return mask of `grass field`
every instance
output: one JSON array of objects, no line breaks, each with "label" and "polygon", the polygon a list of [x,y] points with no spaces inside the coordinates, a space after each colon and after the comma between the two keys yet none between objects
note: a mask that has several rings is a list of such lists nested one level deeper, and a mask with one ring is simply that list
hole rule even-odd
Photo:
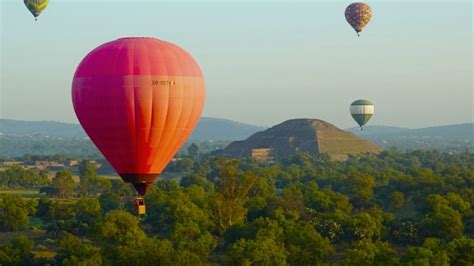
[{"label": "grass field", "polygon": [[[120,179],[120,176],[116,175],[98,175],[101,177],[108,179]],[[50,180],[52,180],[55,175],[56,175],[57,171],[49,171],[48,174]],[[74,181],[78,183],[80,180],[78,175],[73,175],[73,177]]]},{"label": "grass field", "polygon": [[[17,195],[21,197],[30,199],[47,197],[48,196],[40,192],[40,188],[34,189],[16,188],[4,187],[0,187],[0,194],[12,194]],[[158,179],[165,180],[175,180],[179,182],[184,173],[176,173],[166,172],[159,176]],[[100,175],[101,177],[112,180],[121,180],[120,176],[116,175]],[[49,178],[51,181],[57,172],[51,171],[49,173]],[[80,180],[78,175],[73,175],[74,182],[79,183]],[[58,199],[56,200],[67,201],[63,199]],[[73,202],[78,199],[72,199]]]},{"label": "grass field", "polygon": [[41,238],[45,236],[45,230],[25,230],[27,231],[15,232],[0,232],[0,245],[7,243],[11,240],[18,237],[18,236],[23,235],[27,237],[29,239],[37,239]]},{"label": "grass field", "polygon": [[0,188],[0,194],[13,194],[18,195],[25,198],[35,198],[44,197],[45,195],[39,193],[39,189],[25,189],[17,188],[19,189],[13,188]]},{"label": "grass field", "polygon": [[40,259],[38,258],[50,259],[56,256],[57,252],[50,250],[42,250],[40,251],[33,251],[35,258]]}]

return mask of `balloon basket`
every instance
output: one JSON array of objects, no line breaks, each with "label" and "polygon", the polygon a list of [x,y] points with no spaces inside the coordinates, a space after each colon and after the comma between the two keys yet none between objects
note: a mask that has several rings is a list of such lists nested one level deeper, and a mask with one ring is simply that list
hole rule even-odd
[{"label": "balloon basket", "polygon": [[134,205],[136,208],[137,215],[145,215],[146,213],[146,208],[145,203],[143,198],[139,197],[137,197],[134,201]]}]

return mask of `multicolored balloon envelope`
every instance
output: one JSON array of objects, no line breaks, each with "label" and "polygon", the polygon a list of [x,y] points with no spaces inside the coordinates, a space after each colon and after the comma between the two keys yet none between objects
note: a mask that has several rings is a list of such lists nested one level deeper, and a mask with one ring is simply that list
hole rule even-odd
[{"label": "multicolored balloon envelope", "polygon": [[373,104],[369,101],[367,100],[361,99],[353,102],[350,107],[350,112],[353,118],[359,125],[362,131],[362,126],[366,124],[374,114],[374,108]]},{"label": "multicolored balloon envelope", "polygon": [[72,100],[76,114],[82,126],[93,142],[119,174],[124,181],[132,183],[140,195],[144,195],[149,187],[188,138],[197,124],[204,107],[205,87],[203,75],[197,63],[186,51],[176,45],[153,38],[123,38],[101,45],[88,54],[79,65],[75,73],[72,86]]},{"label": "multicolored balloon envelope", "polygon": [[346,8],[345,12],[345,16],[347,21],[354,29],[357,33],[359,36],[359,34],[368,23],[369,23],[372,16],[372,11],[369,5],[368,5],[364,3],[352,3]]},{"label": "multicolored balloon envelope", "polygon": [[40,14],[46,7],[48,4],[48,0],[24,0],[24,3],[25,5],[35,18],[36,21],[37,19],[37,18]]}]

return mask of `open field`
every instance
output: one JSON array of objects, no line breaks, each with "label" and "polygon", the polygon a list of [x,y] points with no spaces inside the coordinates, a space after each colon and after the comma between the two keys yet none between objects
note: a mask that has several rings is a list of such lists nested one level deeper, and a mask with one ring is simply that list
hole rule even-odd
[{"label": "open field", "polygon": [[10,232],[0,232],[0,245],[4,244],[17,237],[23,235],[27,237],[29,238],[27,239],[39,239],[45,236],[45,230],[26,230],[28,231]]},{"label": "open field", "polygon": [[[120,176],[116,175],[100,175],[98,176],[103,177],[107,179],[120,179]],[[52,180],[55,175],[56,175],[57,171],[49,171],[48,174],[50,180]],[[73,178],[75,182],[80,182],[79,175],[75,174],[74,173]]]},{"label": "open field", "polygon": [[40,194],[39,189],[31,189],[13,188],[0,188],[0,194],[13,194],[18,195],[25,198],[37,198],[46,196],[44,194]]}]

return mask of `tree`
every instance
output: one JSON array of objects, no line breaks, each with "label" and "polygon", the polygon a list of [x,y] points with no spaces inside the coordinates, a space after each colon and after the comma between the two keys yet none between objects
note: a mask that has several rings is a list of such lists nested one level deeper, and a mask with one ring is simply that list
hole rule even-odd
[{"label": "tree", "polygon": [[203,232],[211,230],[215,227],[212,218],[211,204],[210,199],[211,195],[207,194],[203,188],[195,185],[189,187],[185,189],[178,186],[174,187],[170,186],[166,189],[166,182],[162,182],[149,192],[146,199],[150,211],[147,216],[147,220],[159,231],[161,236],[177,236],[177,230],[184,232],[183,228],[196,227],[198,231],[190,229],[189,233],[183,235],[193,238],[197,238],[200,233],[196,235],[197,231]]},{"label": "tree", "polygon": [[23,167],[19,165],[13,165],[0,172],[0,186],[19,187],[36,187],[43,186],[49,183],[47,171],[39,171],[35,169],[28,169]]},{"label": "tree", "polygon": [[71,172],[68,170],[60,170],[62,171],[58,171],[52,181],[53,195],[54,196],[62,198],[67,198],[72,197],[75,185]]},{"label": "tree", "polygon": [[294,183],[294,180],[299,180],[302,176],[303,178],[304,173],[300,166],[294,163],[292,164],[290,164],[285,170],[285,172],[289,175],[285,176],[285,181],[287,181],[283,183],[286,185],[288,185],[288,183],[293,181]]},{"label": "tree", "polygon": [[90,265],[90,266],[102,264],[102,257],[100,251],[100,249],[88,242],[80,239],[73,235],[68,233],[65,233],[59,241],[59,249],[56,258],[60,265]]},{"label": "tree", "polygon": [[0,194],[0,230],[5,231],[15,231],[23,229],[27,227],[29,223],[29,219],[28,215],[31,210],[27,202],[22,198],[16,195],[6,194]]},{"label": "tree", "polygon": [[198,174],[192,173],[192,174],[184,176],[180,181],[180,185],[184,187],[188,187],[194,185],[200,186],[210,193],[214,192],[215,188],[215,185],[204,177]]},{"label": "tree", "polygon": [[369,199],[373,197],[373,188],[375,185],[375,179],[372,175],[364,174],[357,173],[350,178],[349,185],[349,193],[356,204],[360,206],[361,205],[366,204]]},{"label": "tree", "polygon": [[76,232],[78,228],[77,223],[75,218],[76,212],[76,203],[68,201],[48,200],[41,200],[38,205],[39,210],[36,216],[42,219],[48,233],[52,233],[53,235],[58,236],[61,231]]},{"label": "tree", "polygon": [[378,217],[369,212],[362,212],[352,217],[351,218],[351,227],[353,236],[357,239],[374,239],[372,238],[378,239],[381,235],[383,227],[383,217]]},{"label": "tree", "polygon": [[432,213],[427,214],[429,215],[421,221],[422,225],[423,233],[427,236],[445,238],[451,239],[454,238],[461,237],[463,233],[464,227],[462,219],[462,215],[457,211],[445,204],[438,204],[434,206]]},{"label": "tree", "polygon": [[227,261],[228,265],[288,265],[286,262],[286,252],[283,246],[279,245],[274,239],[261,237],[256,237],[258,238],[254,240],[250,240],[242,239],[231,245],[227,254]]},{"label": "tree", "polygon": [[451,265],[474,265],[474,239],[466,237],[461,238],[452,240],[447,247],[450,260]]},{"label": "tree", "polygon": [[0,246],[0,265],[13,265],[11,266],[19,265],[17,266],[24,265],[31,265],[33,261],[33,257],[32,250],[34,246],[34,241],[30,240],[25,236],[22,235],[10,241],[11,243]]},{"label": "tree", "polygon": [[79,165],[79,178],[80,176],[79,190],[81,195],[90,196],[96,196],[105,192],[111,189],[112,185],[111,181],[107,179],[97,176],[96,169],[95,165],[87,161],[82,161]]},{"label": "tree", "polygon": [[256,176],[252,173],[246,172],[248,173],[239,174],[238,169],[239,162],[235,160],[226,161],[220,160],[217,163],[217,175],[218,173],[217,189],[214,195],[215,216],[217,220],[217,223],[221,230],[224,230],[230,226],[243,220],[248,210],[244,207],[248,194],[255,184],[256,180]]},{"label": "tree", "polygon": [[76,202],[76,211],[77,231],[82,235],[87,233],[91,231],[100,221],[102,215],[100,205],[98,200],[94,198],[89,198],[85,197]]},{"label": "tree", "polygon": [[100,194],[99,200],[100,206],[103,212],[108,212],[112,210],[119,209],[120,205],[121,205],[120,201],[120,197],[115,193],[106,193],[101,195]]},{"label": "tree", "polygon": [[275,201],[275,208],[281,208],[286,211],[293,211],[297,212],[300,217],[305,216],[306,213],[304,197],[302,190],[302,183],[296,182],[289,185],[283,189],[281,196],[277,197]]},{"label": "tree", "polygon": [[97,177],[96,168],[94,164],[87,160],[84,160],[80,162],[78,166],[79,175],[80,179],[81,177],[88,178],[93,178]]},{"label": "tree", "polygon": [[249,210],[247,217],[251,219],[264,215],[265,209],[274,199],[276,197],[275,192],[275,187],[274,180],[270,178],[264,169],[260,171],[256,171],[257,178],[254,186],[250,192],[249,191],[249,196],[244,206]]},{"label": "tree", "polygon": [[[406,254],[402,260],[403,263],[409,265],[439,265],[446,266],[450,265],[449,258],[447,252],[440,244],[440,240],[435,238],[427,238],[421,247],[409,247]],[[455,265],[460,265],[458,264],[452,264]]]},{"label": "tree", "polygon": [[159,185],[152,189],[147,196],[147,203],[150,210],[146,220],[150,222],[157,230],[160,237],[164,237],[171,240],[176,250],[179,254],[180,260],[179,264],[200,263],[204,264],[208,261],[208,256],[217,244],[217,239],[211,234],[215,229],[215,224],[212,218],[212,214],[210,196],[201,186],[194,185],[184,188],[177,186],[171,185],[169,181],[161,181]]},{"label": "tree", "polygon": [[104,221],[99,228],[97,237],[103,241],[109,243],[124,244],[129,241],[145,238],[145,234],[141,228],[140,228],[138,219],[134,216],[127,212],[120,210],[114,210],[106,214]]},{"label": "tree", "polygon": [[390,238],[391,242],[404,245],[411,244],[420,244],[420,241],[422,241],[419,230],[420,225],[418,220],[413,218],[411,219],[397,219],[390,224]]},{"label": "tree", "polygon": [[340,193],[335,192],[328,188],[326,188],[319,190],[318,186],[313,180],[304,186],[304,190],[305,206],[310,208],[319,212],[334,212],[337,210],[349,214],[352,210],[352,206],[349,201],[348,197]]},{"label": "tree", "polygon": [[191,171],[193,167],[194,162],[191,159],[187,158],[182,158],[176,162],[174,169],[174,171],[182,173],[186,173]]},{"label": "tree", "polygon": [[329,255],[335,252],[335,250],[328,239],[323,237],[314,229],[314,225],[310,223],[301,222],[299,223],[295,223],[287,226],[285,230],[286,240],[286,245],[288,252],[288,256],[287,260],[290,265],[321,265],[326,263]]},{"label": "tree", "polygon": [[402,192],[396,191],[391,194],[391,204],[392,208],[396,209],[400,209],[405,204],[405,200],[404,195]]},{"label": "tree", "polygon": [[121,180],[111,180],[112,186],[112,192],[121,197],[127,197],[135,195],[135,193],[133,189],[132,190],[132,185]]},{"label": "tree", "polygon": [[277,222],[266,218],[259,218],[254,221],[253,225],[256,227],[256,234],[254,235],[254,239],[241,239],[230,245],[226,256],[226,260],[229,265],[287,265],[286,258],[287,252],[284,245],[284,233],[283,228],[280,227]]},{"label": "tree", "polygon": [[463,199],[460,195],[456,194],[457,193],[449,192],[444,198],[446,199],[447,203],[449,206],[463,215],[467,215],[472,214],[471,204]]},{"label": "tree", "polygon": [[344,262],[345,265],[358,265],[362,266],[369,265],[399,265],[399,260],[397,254],[393,248],[391,247],[389,243],[377,241],[373,242],[367,239],[363,239],[353,243],[352,247],[346,252],[346,256]]},{"label": "tree", "polygon": [[336,211],[332,213],[327,213],[319,214],[314,218],[315,224],[316,222],[315,228],[316,226],[318,232],[325,237],[329,238],[331,241],[336,242],[342,240],[347,239],[350,231],[351,233],[351,218],[349,215],[339,211]]},{"label": "tree", "polygon": [[198,159],[199,153],[199,148],[197,144],[193,143],[187,148],[187,151],[192,160],[198,160],[199,158]]},{"label": "tree", "polygon": [[46,217],[48,213],[50,205],[50,199],[46,198],[39,198],[37,204],[37,211],[35,212],[35,216],[42,219]]},{"label": "tree", "polygon": [[180,255],[174,251],[172,243],[167,240],[160,240],[157,238],[143,238],[142,240],[134,239],[128,242],[105,249],[104,253],[110,265],[194,265],[198,261],[188,261],[188,263],[181,263],[185,256]]},{"label": "tree", "polygon": [[184,256],[188,258],[183,258],[179,264],[205,264],[208,262],[208,258],[211,252],[217,245],[217,240],[210,232],[205,230],[205,228],[201,228],[195,223],[190,222],[183,224],[179,223],[175,225],[171,239],[176,249],[180,256]]}]

